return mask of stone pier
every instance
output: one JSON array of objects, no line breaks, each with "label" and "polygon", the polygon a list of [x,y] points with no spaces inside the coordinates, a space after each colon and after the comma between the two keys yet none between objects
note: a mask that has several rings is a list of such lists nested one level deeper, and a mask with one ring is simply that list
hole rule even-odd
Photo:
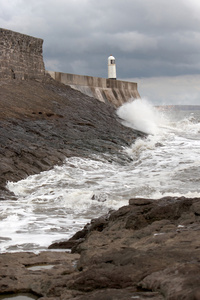
[{"label": "stone pier", "polygon": [[125,81],[109,79],[97,77],[88,76],[65,73],[48,71],[47,71],[51,76],[55,80],[67,85],[69,85],[73,88],[78,90],[87,95],[98,99],[103,102],[110,103],[116,107],[120,106],[124,103],[129,101],[131,98],[135,99],[140,98],[137,88],[137,83]]}]

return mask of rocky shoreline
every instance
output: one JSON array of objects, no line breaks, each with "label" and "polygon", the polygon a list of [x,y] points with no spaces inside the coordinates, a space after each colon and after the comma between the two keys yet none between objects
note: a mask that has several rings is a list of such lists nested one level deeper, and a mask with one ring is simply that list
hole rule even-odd
[{"label": "rocky shoreline", "polygon": [[[4,253],[0,255],[0,299],[17,295],[27,295],[27,299],[56,300],[64,300],[68,299],[83,300],[149,299],[158,300],[164,299],[175,300],[200,300],[200,199],[173,198],[167,197],[158,200],[144,199],[130,199],[128,205],[92,221],[68,241],[51,245],[48,251],[37,254],[31,253]],[[113,159],[125,164],[130,158],[123,153],[122,148],[128,146],[138,137],[144,137],[143,134],[121,125],[112,106],[86,96],[66,86],[57,83],[47,77],[42,81],[20,81],[14,80],[0,81],[0,177],[1,199],[9,195],[5,185],[8,180],[15,181],[51,168],[56,164],[61,164],[66,157],[74,156],[87,157],[91,155],[105,155],[112,154]]]},{"label": "rocky shoreline", "polygon": [[69,87],[59,83],[47,76],[43,81],[20,81],[14,80],[0,81],[0,158],[1,162],[0,167],[0,187],[5,188],[6,180],[15,181],[51,168],[57,164],[61,164],[66,157],[76,156],[83,157],[87,157],[91,155],[105,154],[112,154],[113,158],[122,162],[130,159],[122,153],[122,147],[130,145],[138,136],[144,136],[144,134],[125,127],[118,121],[115,113],[115,109],[112,105],[103,103],[94,98],[89,97]]},{"label": "rocky shoreline", "polygon": [[[66,243],[54,244],[50,248],[62,248],[64,252],[43,252],[37,255],[32,253],[24,253],[4,254],[0,255],[1,266],[0,273],[0,293],[28,293],[38,299],[45,300],[49,299],[59,300],[74,299],[78,300],[133,299],[152,299],[156,300],[167,299],[173,300],[184,299],[191,300],[200,299],[200,244],[199,240],[200,228],[200,199],[173,198],[167,197],[159,200],[143,199],[130,199],[129,204],[110,214],[92,221]],[[72,254],[63,249],[72,248]]]}]

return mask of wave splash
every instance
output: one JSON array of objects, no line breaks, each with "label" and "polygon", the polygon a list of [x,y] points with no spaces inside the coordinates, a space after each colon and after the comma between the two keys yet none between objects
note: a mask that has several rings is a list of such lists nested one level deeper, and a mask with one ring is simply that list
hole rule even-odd
[{"label": "wave splash", "polygon": [[178,112],[174,110],[164,110],[155,108],[147,101],[143,99],[130,102],[119,108],[117,112],[127,126],[150,133],[145,139],[137,139],[131,147],[124,149],[132,159],[127,165],[120,165],[115,162],[109,162],[101,157],[94,157],[94,159],[73,157],[67,159],[62,166],[56,166],[51,170],[27,178],[16,183],[8,182],[7,186],[9,190],[13,192],[18,199],[17,201],[2,201],[0,212],[1,251],[44,251],[50,243],[70,237],[92,218],[106,213],[111,209],[115,209],[128,204],[128,199],[135,197],[144,197],[155,199],[166,196],[200,197],[200,160],[199,156],[200,142],[200,112]]},{"label": "wave splash", "polygon": [[117,113],[120,118],[124,120],[123,123],[124,125],[138,130],[144,132],[148,134],[157,134],[159,131],[159,127],[162,125],[166,124],[166,121],[163,114],[158,111],[150,102],[145,99],[131,99],[130,102],[126,103],[120,107],[118,108]]}]

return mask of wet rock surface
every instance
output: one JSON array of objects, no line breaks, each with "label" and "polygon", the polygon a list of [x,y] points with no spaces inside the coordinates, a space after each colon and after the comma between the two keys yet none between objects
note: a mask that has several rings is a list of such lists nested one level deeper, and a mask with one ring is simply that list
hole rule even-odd
[{"label": "wet rock surface", "polygon": [[[72,247],[71,253],[64,252],[44,252],[37,255],[30,253],[0,254],[0,293],[11,292],[20,292],[24,291],[36,295],[42,300],[53,299],[102,300],[109,299],[152,299],[156,300],[167,299],[173,300],[184,299],[190,300],[199,299],[200,291],[200,243],[199,239],[200,229],[199,199],[175,198],[166,197],[158,200],[144,199],[130,199],[129,204],[106,216],[93,220],[81,231],[65,243],[67,248]],[[51,265],[51,268],[33,271],[26,267],[36,265]],[[64,248],[64,243],[51,246],[51,248]]]},{"label": "wet rock surface", "polygon": [[24,178],[29,175],[37,173],[51,168],[56,164],[62,163],[66,157],[75,156],[87,157],[93,154],[112,154],[113,158],[122,162],[129,158],[122,153],[122,147],[130,145],[138,136],[143,134],[123,126],[117,119],[114,107],[87,96],[67,86],[60,84],[47,76],[42,82],[36,81],[24,81],[14,80],[0,81],[0,188],[5,187],[5,182],[9,180],[14,181]]},{"label": "wet rock surface", "polygon": [[[159,200],[141,199],[130,199],[128,206],[123,207],[107,216],[103,219],[101,218],[94,220],[84,228],[83,235],[76,235],[70,239],[73,240],[78,238],[77,243],[73,245],[72,252],[77,252],[81,255],[77,265],[79,273],[73,276],[73,281],[69,283],[70,288],[89,293],[92,300],[93,291],[99,290],[97,299],[101,299],[101,292],[109,290],[116,295],[107,297],[110,299],[199,299],[200,271],[200,244],[199,240],[200,228],[200,215],[198,211],[200,199],[174,198],[167,197]],[[125,291],[120,295],[116,290]],[[82,237],[79,244],[79,236]]]},{"label": "wet rock surface", "polygon": [[[42,300],[64,300],[68,299],[85,300],[149,299],[160,300],[164,299],[177,300],[183,299],[190,300],[200,299],[200,199],[173,198],[167,197],[159,200],[143,199],[130,199],[128,205],[92,221],[83,230],[78,232],[68,241],[52,245],[48,248],[60,250],[50,250],[39,254],[29,253],[5,253],[0,255],[0,296],[26,294],[31,295]],[[7,192],[4,185],[8,179],[15,181],[50,168],[54,165],[62,163],[65,157],[74,156],[87,157],[92,154],[109,154],[122,163],[128,160],[121,150],[123,146],[130,145],[141,133],[123,127],[117,119],[114,108],[57,83],[51,80],[47,79],[42,82],[32,81],[0,81],[0,187],[5,190],[1,193],[1,201]]]}]

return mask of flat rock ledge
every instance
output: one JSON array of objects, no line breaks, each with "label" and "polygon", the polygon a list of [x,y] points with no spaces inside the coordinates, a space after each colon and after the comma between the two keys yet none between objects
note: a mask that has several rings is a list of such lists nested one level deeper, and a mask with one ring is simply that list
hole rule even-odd
[{"label": "flat rock ledge", "polygon": [[[64,300],[68,299],[83,300],[96,300],[137,299],[144,300],[148,299],[159,300],[165,299],[176,300],[186,299],[191,300],[200,300],[200,199],[166,197],[158,200],[144,199],[130,199],[129,204],[100,218],[92,220],[90,224],[86,225],[83,230],[74,235],[69,241],[51,245],[50,248],[60,248],[60,252],[49,251],[38,254],[26,253],[4,254],[0,255],[0,293],[30,293],[40,300]],[[26,267],[37,265],[43,266],[52,265],[50,269],[33,270]],[[71,248],[71,253],[67,253],[67,248]]]}]

